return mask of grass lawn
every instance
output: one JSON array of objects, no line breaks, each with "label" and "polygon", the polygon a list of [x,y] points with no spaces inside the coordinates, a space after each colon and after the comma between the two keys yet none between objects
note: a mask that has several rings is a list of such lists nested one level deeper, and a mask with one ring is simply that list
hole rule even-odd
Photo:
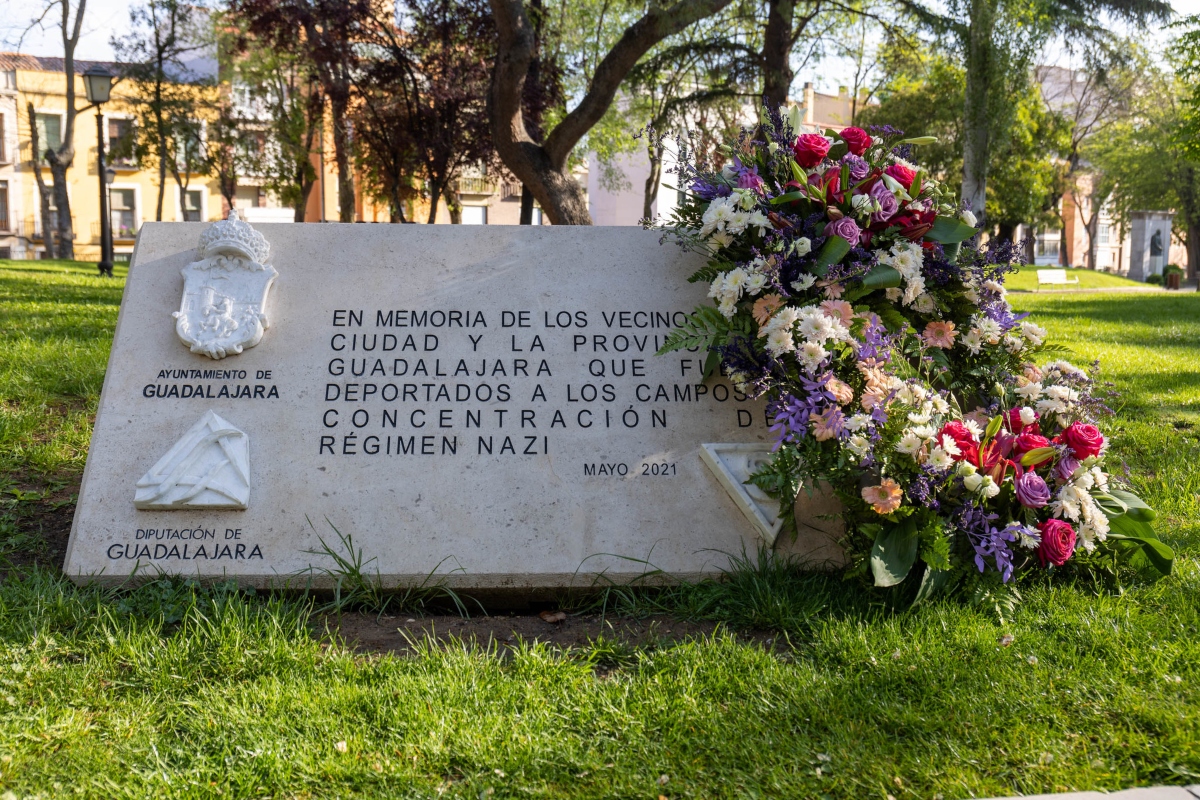
[{"label": "grass lawn", "polygon": [[[72,270],[0,263],[0,551],[13,564],[0,584],[0,796],[97,798],[660,797],[957,798],[1200,781],[1200,295],[1021,295],[1016,301],[1083,361],[1100,356],[1124,400],[1107,426],[1141,496],[1160,510],[1159,533],[1177,549],[1176,573],[1153,585],[1034,580],[1022,587],[1025,603],[1004,623],[990,610],[943,602],[899,613],[841,580],[768,568],[655,598],[635,596],[632,608],[721,620],[730,627],[708,638],[635,647],[610,639],[566,651],[528,642],[502,652],[430,647],[409,659],[361,654],[323,636],[306,601],[159,582],[128,593],[74,588],[37,551],[37,522],[66,508],[82,467],[122,284]],[[746,627],[770,630],[771,645],[735,635]]]},{"label": "grass lawn", "polygon": [[[1115,275],[1088,269],[1065,268],[1067,279],[1079,279],[1079,285],[1057,286],[1044,286],[1041,291],[1062,290],[1125,288],[1156,288],[1143,283]],[[1038,291],[1037,266],[1030,265],[1021,269],[1017,274],[1008,277],[1006,284],[1011,291]],[[1043,269],[1055,269],[1055,267],[1043,267]]]}]

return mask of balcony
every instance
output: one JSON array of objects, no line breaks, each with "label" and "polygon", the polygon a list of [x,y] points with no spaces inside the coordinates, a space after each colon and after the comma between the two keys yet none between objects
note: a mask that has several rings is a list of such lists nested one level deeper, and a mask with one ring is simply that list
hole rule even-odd
[{"label": "balcony", "polygon": [[[43,233],[44,229],[40,222],[28,217],[25,221],[18,221],[13,225],[11,233],[34,242],[44,242],[44,237]],[[78,239],[78,232],[74,232],[73,237],[73,241]]]},{"label": "balcony", "polygon": [[495,180],[487,177],[462,177],[458,179],[458,193],[465,195],[492,195],[497,193],[498,187]]},{"label": "balcony", "polygon": [[[114,226],[112,232],[114,244],[131,244],[135,241],[137,233],[136,228],[132,228],[120,226]],[[99,243],[101,236],[101,226],[99,221],[91,222],[91,228],[90,232],[92,241]]]}]

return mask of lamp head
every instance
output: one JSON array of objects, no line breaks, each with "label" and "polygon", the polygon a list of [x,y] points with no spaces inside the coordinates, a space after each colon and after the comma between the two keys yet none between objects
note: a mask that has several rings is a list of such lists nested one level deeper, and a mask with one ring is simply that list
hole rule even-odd
[{"label": "lamp head", "polygon": [[103,66],[96,64],[89,68],[83,75],[86,96],[89,102],[96,105],[103,104],[109,100],[114,75]]}]

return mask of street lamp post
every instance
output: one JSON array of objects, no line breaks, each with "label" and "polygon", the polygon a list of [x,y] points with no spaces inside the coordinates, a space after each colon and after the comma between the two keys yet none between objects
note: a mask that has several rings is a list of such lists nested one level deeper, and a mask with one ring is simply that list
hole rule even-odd
[{"label": "street lamp post", "polygon": [[113,276],[113,243],[107,191],[108,173],[105,161],[102,104],[108,101],[114,75],[102,66],[97,64],[89,68],[83,75],[86,95],[89,102],[96,106],[98,170],[100,197],[101,247],[101,259],[98,266],[100,275]]}]

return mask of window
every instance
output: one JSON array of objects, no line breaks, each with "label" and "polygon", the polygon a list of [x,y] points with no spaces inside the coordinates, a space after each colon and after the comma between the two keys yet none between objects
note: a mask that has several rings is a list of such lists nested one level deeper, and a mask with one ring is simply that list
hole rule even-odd
[{"label": "window", "polygon": [[1035,256],[1040,257],[1057,257],[1059,252],[1060,239],[1057,233],[1051,233],[1044,231],[1039,231],[1036,236]]},{"label": "window", "polygon": [[37,154],[41,158],[47,150],[57,150],[61,145],[61,139],[62,117],[57,114],[43,114],[39,113],[34,116],[41,153]]},{"label": "window", "polygon": [[189,190],[184,194],[183,209],[183,221],[190,222],[198,222],[202,221],[202,190]]},{"label": "window", "polygon": [[1097,244],[1102,245],[1108,245],[1110,236],[1110,225],[1103,223],[1099,223],[1097,230]]},{"label": "window", "polygon": [[135,212],[135,189],[110,189],[111,226],[114,238],[129,239],[134,238],[136,233]]},{"label": "window", "polygon": [[135,165],[135,146],[136,142],[134,121],[129,119],[108,118],[107,123],[107,132],[110,164],[119,167],[130,167]]},{"label": "window", "polygon": [[6,146],[7,142],[6,137],[6,120],[5,115],[0,114],[0,163],[5,163],[8,161],[7,156],[7,151]]},{"label": "window", "polygon": [[0,181],[0,231],[5,232],[10,231],[8,200],[8,185],[7,181]]},{"label": "window", "polygon": [[10,70],[0,70],[0,89],[12,90],[16,90],[17,86],[16,77],[16,69]]},{"label": "window", "polygon": [[487,206],[464,206],[462,209],[462,224],[467,225],[487,225]]}]

